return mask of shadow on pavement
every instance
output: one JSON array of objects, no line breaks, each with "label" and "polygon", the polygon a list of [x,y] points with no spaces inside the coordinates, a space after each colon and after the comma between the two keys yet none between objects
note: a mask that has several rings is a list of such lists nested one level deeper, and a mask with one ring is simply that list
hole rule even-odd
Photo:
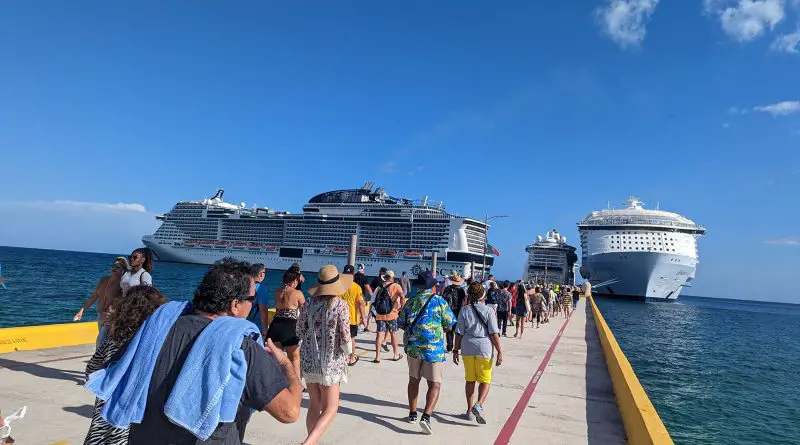
[{"label": "shadow on pavement", "polygon": [[51,379],[68,381],[82,385],[85,380],[85,374],[83,371],[63,370],[30,363],[19,362],[4,358],[0,358],[0,368],[4,368],[16,372],[23,372],[37,377]]},{"label": "shadow on pavement", "polygon": [[63,411],[79,415],[79,416],[91,419],[94,412],[94,405],[82,405],[81,406],[71,407],[63,407],[62,409]]}]

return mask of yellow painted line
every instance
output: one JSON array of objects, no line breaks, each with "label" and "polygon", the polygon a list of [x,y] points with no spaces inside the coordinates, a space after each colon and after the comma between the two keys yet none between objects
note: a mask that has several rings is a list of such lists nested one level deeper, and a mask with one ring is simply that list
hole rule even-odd
[{"label": "yellow painted line", "polygon": [[629,443],[635,445],[671,445],[673,441],[632,368],[603,317],[593,298],[589,297],[600,341],[605,357],[614,390],[615,396]]},{"label": "yellow painted line", "polygon": [[39,326],[8,328],[0,329],[0,353],[5,353],[17,351],[43,349],[66,346],[89,344],[95,343],[98,332],[97,322],[83,322],[79,323],[58,324]]},{"label": "yellow painted line", "polygon": [[70,445],[70,442],[66,440],[62,440],[62,441],[55,442],[50,444],[51,445]]}]

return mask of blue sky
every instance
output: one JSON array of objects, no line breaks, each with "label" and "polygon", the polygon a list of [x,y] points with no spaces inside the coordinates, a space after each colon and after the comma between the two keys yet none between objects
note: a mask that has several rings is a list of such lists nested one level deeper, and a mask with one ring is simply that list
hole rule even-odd
[{"label": "blue sky", "polygon": [[672,1],[620,0],[552,2],[405,1],[349,2],[5,2],[0,11],[0,244],[116,252],[136,246],[141,235],[155,229],[153,214],[166,211],[178,200],[200,198],[223,186],[229,199],[295,211],[314,193],[376,181],[394,195],[444,200],[450,210],[466,215],[507,214],[512,217],[495,223],[489,239],[502,253],[495,271],[512,279],[522,274],[525,244],[555,226],[572,241],[578,239],[575,223],[589,212],[636,194],[648,204],[681,213],[708,227],[708,236],[700,240],[701,262],[691,294],[800,302],[790,291],[800,288],[800,231],[797,193],[800,189],[800,4],[795,0]]}]

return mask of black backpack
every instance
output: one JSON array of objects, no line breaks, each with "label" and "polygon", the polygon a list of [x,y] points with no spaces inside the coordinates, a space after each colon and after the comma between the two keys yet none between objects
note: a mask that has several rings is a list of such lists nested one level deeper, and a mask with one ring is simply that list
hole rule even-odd
[{"label": "black backpack", "polygon": [[499,290],[490,288],[487,292],[486,300],[486,304],[497,304]]},{"label": "black backpack", "polygon": [[446,288],[443,293],[443,298],[447,303],[452,311],[455,313],[459,311],[461,303],[461,299],[458,291],[459,287],[455,285],[451,285]]},{"label": "black backpack", "polygon": [[375,310],[378,315],[386,315],[392,312],[394,304],[389,294],[388,287],[386,286],[381,286],[378,290],[376,294],[374,304]]}]

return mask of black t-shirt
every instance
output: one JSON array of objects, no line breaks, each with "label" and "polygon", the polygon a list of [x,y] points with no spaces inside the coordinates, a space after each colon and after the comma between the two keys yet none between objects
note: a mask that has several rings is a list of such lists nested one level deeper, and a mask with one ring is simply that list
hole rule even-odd
[{"label": "black t-shirt", "polygon": [[365,274],[360,272],[354,274],[354,282],[360,286],[361,286],[362,290],[362,292],[366,293],[366,290],[365,286],[367,283],[367,279]]},{"label": "black t-shirt", "polygon": [[250,418],[250,409],[261,410],[279,393],[289,386],[286,378],[276,361],[253,339],[247,337],[241,345],[248,365],[245,386],[234,423],[220,423],[215,431],[207,441],[201,441],[186,430],[170,422],[163,412],[163,408],[195,340],[211,320],[200,315],[186,315],[178,318],[170,331],[158,356],[150,383],[145,411],[141,424],[131,424],[129,445],[197,445],[201,444],[230,445],[240,445],[244,437],[246,425]]},{"label": "black t-shirt", "polygon": [[[372,290],[372,292],[376,292],[376,290],[383,286],[384,281],[379,277],[374,277],[370,283],[370,287]],[[370,296],[365,295],[365,300],[367,298],[366,297],[373,298]]]}]

